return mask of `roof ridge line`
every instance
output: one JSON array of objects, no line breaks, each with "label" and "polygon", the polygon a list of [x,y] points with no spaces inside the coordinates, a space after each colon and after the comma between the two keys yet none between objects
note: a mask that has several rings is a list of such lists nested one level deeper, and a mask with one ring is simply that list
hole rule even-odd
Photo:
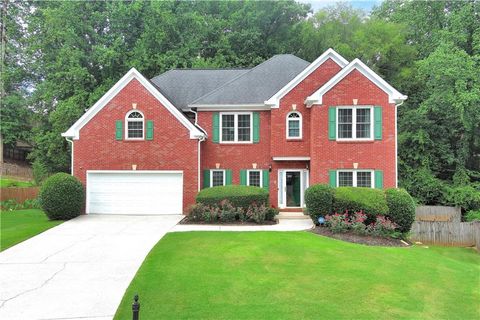
[{"label": "roof ridge line", "polygon": [[261,63],[250,69],[244,73],[234,78],[213,90],[196,99],[187,105],[189,105],[189,106],[194,104],[197,101],[212,94],[221,89],[227,85],[240,78],[251,72],[255,69],[259,67],[268,61],[269,61],[280,55],[275,55],[270,58],[266,60]]},{"label": "roof ridge line", "polygon": [[212,71],[236,71],[249,70],[252,68],[235,68],[231,67],[233,68],[173,68],[166,71],[165,72],[155,76],[156,77],[151,78],[152,80],[158,78],[162,77],[167,74],[174,71],[207,71],[205,70]]}]

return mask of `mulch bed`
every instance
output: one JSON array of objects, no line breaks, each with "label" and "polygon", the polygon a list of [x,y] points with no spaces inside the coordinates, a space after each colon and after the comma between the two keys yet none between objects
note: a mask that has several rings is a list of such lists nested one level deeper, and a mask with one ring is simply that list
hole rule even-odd
[{"label": "mulch bed", "polygon": [[397,239],[367,236],[358,235],[351,232],[341,233],[334,233],[325,227],[320,227],[318,226],[313,229],[310,232],[344,241],[371,246],[379,246],[402,247],[408,247],[401,240]]},{"label": "mulch bed", "polygon": [[179,224],[192,225],[215,225],[236,226],[249,226],[270,225],[274,225],[278,223],[275,219],[275,221],[266,221],[260,224],[252,222],[241,222],[243,221],[227,222],[215,221],[211,222],[199,221],[190,221],[187,216],[179,222]]}]

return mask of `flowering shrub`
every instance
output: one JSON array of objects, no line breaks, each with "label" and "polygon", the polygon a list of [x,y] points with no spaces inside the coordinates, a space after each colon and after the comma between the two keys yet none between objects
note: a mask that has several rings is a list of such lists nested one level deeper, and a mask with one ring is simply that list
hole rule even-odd
[{"label": "flowering shrub", "polygon": [[350,223],[348,216],[348,213],[342,214],[334,213],[336,214],[331,215],[327,215],[325,218],[325,223],[328,228],[333,232],[337,233],[341,232],[345,232],[350,229],[351,225],[351,221]]},{"label": "flowering shrub", "polygon": [[243,207],[235,207],[229,200],[224,200],[215,205],[206,205],[202,203],[198,203],[190,207],[188,215],[189,221],[202,221],[211,223],[224,222],[230,222],[239,221],[244,222],[251,221],[257,223],[262,223],[266,221],[272,221],[278,212],[278,210],[269,207],[262,203],[261,205],[251,204],[246,211]]},{"label": "flowering shrub", "polygon": [[330,229],[332,232],[337,233],[351,231],[356,234],[363,235],[370,235],[384,237],[397,237],[399,234],[395,230],[397,225],[384,216],[377,216],[375,222],[368,225],[365,224],[369,216],[362,211],[360,211],[350,214],[346,211],[345,213],[341,214],[336,213],[332,215],[327,215],[325,218],[326,227]]},{"label": "flowering shrub", "polygon": [[263,204],[259,206],[255,204],[253,204],[248,208],[247,213],[247,217],[251,220],[257,223],[261,223],[265,221],[266,220],[266,216],[268,212],[268,208]]}]

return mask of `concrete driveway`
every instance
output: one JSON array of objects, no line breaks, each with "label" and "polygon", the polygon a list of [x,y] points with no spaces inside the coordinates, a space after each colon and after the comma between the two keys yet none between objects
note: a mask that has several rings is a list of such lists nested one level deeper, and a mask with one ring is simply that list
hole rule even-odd
[{"label": "concrete driveway", "polygon": [[143,216],[87,215],[71,220],[0,253],[0,319],[97,319],[112,319],[126,289],[151,248],[175,225],[181,220],[183,216]]}]

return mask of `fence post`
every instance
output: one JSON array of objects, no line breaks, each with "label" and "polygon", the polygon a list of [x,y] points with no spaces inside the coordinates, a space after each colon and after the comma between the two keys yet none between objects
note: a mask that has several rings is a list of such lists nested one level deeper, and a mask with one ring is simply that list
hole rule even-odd
[{"label": "fence post", "polygon": [[132,320],[139,320],[140,303],[138,302],[139,298],[138,294],[135,294],[134,299],[134,301],[132,305]]}]

